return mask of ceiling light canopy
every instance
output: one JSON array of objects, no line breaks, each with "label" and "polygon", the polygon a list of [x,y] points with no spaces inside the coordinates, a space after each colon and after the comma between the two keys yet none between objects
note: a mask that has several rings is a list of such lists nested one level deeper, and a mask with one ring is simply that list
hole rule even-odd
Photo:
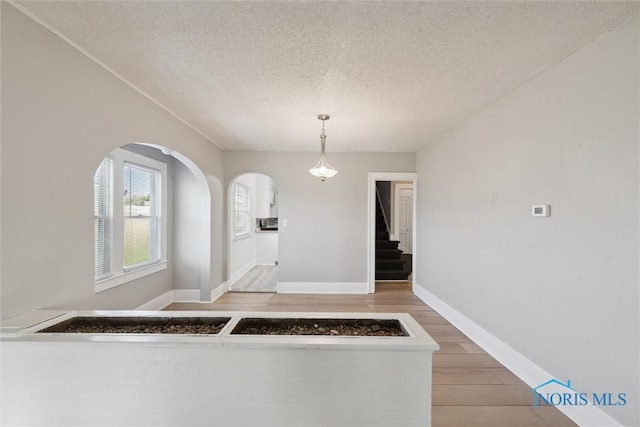
[{"label": "ceiling light canopy", "polygon": [[308,171],[313,175],[320,178],[324,182],[328,178],[335,176],[338,172],[335,168],[328,163],[325,150],[326,137],[324,125],[324,122],[330,118],[330,116],[325,114],[318,115],[318,119],[322,121],[322,128],[320,136],[321,142],[321,149],[320,158],[316,165]]}]

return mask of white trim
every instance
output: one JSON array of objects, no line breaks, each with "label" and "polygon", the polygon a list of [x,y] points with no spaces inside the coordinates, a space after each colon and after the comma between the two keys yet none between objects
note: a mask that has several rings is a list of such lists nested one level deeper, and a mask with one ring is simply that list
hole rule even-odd
[{"label": "white trim", "polygon": [[[533,388],[554,377],[544,369],[473,321],[431,293],[414,282],[413,287],[413,293],[441,315],[470,339],[521,379],[528,385]],[[559,410],[580,426],[586,427],[608,426],[612,427],[623,426],[619,422],[612,418],[598,407],[589,405],[590,406],[556,406]]]},{"label": "white trim", "polygon": [[[156,184],[155,195],[157,199],[157,208],[159,211],[160,229],[158,234],[160,250],[160,261],[167,261],[168,207],[168,167],[167,163],[124,149],[116,148],[110,154],[114,161],[113,167],[114,179],[114,186],[113,191],[114,201],[113,205],[114,213],[114,229],[124,231],[124,224],[120,221],[124,221],[122,205],[122,195],[120,192],[122,188],[123,170],[126,164],[147,169],[152,172],[158,173],[160,182]],[[123,260],[122,264],[123,272],[128,273]],[[124,236],[121,241],[124,242]],[[124,246],[119,248],[123,250]],[[125,257],[121,253],[120,256]]]},{"label": "white trim", "polygon": [[148,302],[136,308],[135,310],[144,311],[159,311],[175,302],[204,303],[212,303],[226,292],[226,286],[224,282],[214,289],[211,293],[210,301],[201,301],[200,298],[201,291],[192,289],[186,290],[176,289],[168,291]]},{"label": "white trim", "polygon": [[144,304],[136,308],[135,310],[148,311],[159,311],[163,309],[174,302],[173,297],[173,291],[167,291],[159,296]]},{"label": "white trim", "polygon": [[223,283],[221,284],[211,291],[210,296],[210,301],[208,302],[213,302],[219,298],[227,292],[228,288],[226,284],[227,283]]},{"label": "white trim", "polygon": [[256,266],[255,262],[251,261],[243,266],[239,270],[232,274],[231,278],[226,282],[229,290],[230,289],[231,289],[234,284],[243,276]]},{"label": "white trim", "polygon": [[94,289],[96,294],[121,285],[167,269],[167,261],[160,261],[153,264],[134,270],[128,271],[123,274],[96,282]]},{"label": "white trim", "polygon": [[[111,260],[111,276],[100,280],[95,281],[94,293],[98,293],[157,272],[167,268],[168,203],[168,175],[166,163],[120,148],[116,148],[105,158],[110,158],[112,162],[112,180],[110,184],[111,210],[111,247],[112,251]],[[130,164],[149,169],[158,175],[158,182],[154,191],[157,202],[157,216],[159,220],[159,227],[156,244],[160,247],[159,259],[152,260],[142,265],[132,266],[128,268],[124,266],[124,225],[122,187],[123,189],[123,169],[126,164]]]},{"label": "white trim", "polygon": [[[233,224],[234,240],[244,239],[252,236],[252,230],[256,225],[251,223],[253,219],[252,212],[253,207],[250,198],[250,190],[249,186],[242,184],[236,180],[233,185]],[[247,219],[246,230],[238,233],[236,230],[237,226],[236,222],[238,213],[247,214]],[[237,209],[239,190],[244,191],[244,196],[246,209],[242,210]]]},{"label": "white trim", "polygon": [[8,3],[51,32],[70,45],[84,55],[118,79],[149,100],[197,133],[224,151],[225,147],[191,124],[169,108],[161,103],[136,85],[131,82],[114,70],[102,62],[66,36],[62,33],[34,14],[28,9],[14,0],[8,0]]},{"label": "white trim", "polygon": [[368,175],[368,198],[367,221],[368,225],[367,248],[367,266],[368,276],[367,281],[368,289],[368,293],[375,293],[375,229],[376,223],[375,218],[376,188],[375,181],[403,181],[412,183],[414,192],[412,213],[413,217],[412,239],[413,243],[412,264],[412,279],[415,283],[417,279],[416,272],[416,258],[417,252],[416,248],[417,234],[417,196],[417,173],[411,172],[401,172],[397,173],[383,172],[385,173],[370,172]]},{"label": "white trim", "polygon": [[234,241],[238,241],[243,240],[249,238],[253,236],[253,233],[250,231],[246,231],[248,232],[243,232],[242,234],[234,235],[233,240]]},{"label": "white trim", "polygon": [[277,293],[312,294],[368,294],[368,283],[364,282],[277,282]]},{"label": "white trim", "polygon": [[[400,218],[399,214],[400,210],[400,190],[411,190],[412,194],[412,204],[415,197],[415,192],[412,184],[402,183],[393,183],[392,189],[394,187],[393,196],[393,205],[391,210],[394,214],[393,227],[394,233],[392,240],[399,240],[399,228]],[[411,230],[415,225],[415,217],[412,213],[411,224]],[[411,245],[411,252],[404,251],[404,253],[413,254],[413,250],[414,244],[412,240]],[[413,232],[412,237],[413,239]]]},{"label": "white trim", "polygon": [[[198,289],[175,289],[171,292],[173,292],[173,302],[201,302],[201,291]],[[207,302],[209,301],[204,301]]]},{"label": "white trim", "polygon": [[[229,292],[231,286],[230,286],[228,281],[223,281],[222,285],[221,285],[223,288],[223,293]],[[214,289],[215,290],[211,292],[213,292],[216,290]]]}]

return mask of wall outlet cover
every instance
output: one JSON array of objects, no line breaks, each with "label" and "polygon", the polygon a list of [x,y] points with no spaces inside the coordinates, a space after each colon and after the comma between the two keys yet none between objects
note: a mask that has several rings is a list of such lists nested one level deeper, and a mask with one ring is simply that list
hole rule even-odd
[{"label": "wall outlet cover", "polygon": [[533,205],[532,208],[532,216],[537,217],[549,217],[550,215],[550,205]]}]

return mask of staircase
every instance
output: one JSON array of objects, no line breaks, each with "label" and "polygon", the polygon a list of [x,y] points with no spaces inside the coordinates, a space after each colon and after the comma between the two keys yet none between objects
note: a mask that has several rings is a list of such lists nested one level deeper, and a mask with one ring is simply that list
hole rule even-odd
[{"label": "staircase", "polygon": [[377,196],[376,211],[376,237],[375,274],[375,280],[408,280],[410,272],[405,270],[405,265],[406,261],[402,259],[402,251],[398,249],[399,241],[391,241],[389,238],[389,233],[383,213],[380,205],[380,200]]}]

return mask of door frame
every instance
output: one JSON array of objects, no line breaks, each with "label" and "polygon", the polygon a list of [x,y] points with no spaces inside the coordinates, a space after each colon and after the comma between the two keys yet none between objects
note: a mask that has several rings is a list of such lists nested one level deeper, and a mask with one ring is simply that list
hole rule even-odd
[{"label": "door frame", "polygon": [[[404,183],[393,183],[393,192],[394,198],[393,203],[394,221],[393,228],[394,232],[392,236],[396,240],[400,240],[399,236],[400,214],[399,216],[400,206],[400,191],[404,189],[405,190],[411,190],[411,200],[413,205],[413,199],[415,195],[414,190],[412,184]],[[411,239],[411,252],[406,252],[408,253],[413,254],[413,233]],[[411,218],[411,230],[413,230],[414,220],[412,211]]]},{"label": "door frame", "polygon": [[397,172],[370,172],[368,175],[368,198],[367,221],[368,225],[367,248],[367,257],[368,283],[369,293],[375,293],[375,230],[376,222],[375,218],[376,204],[376,181],[405,181],[412,182],[413,188],[413,196],[412,217],[413,221],[412,234],[413,247],[412,250],[412,267],[413,283],[417,283],[416,270],[416,243],[417,229],[416,225],[417,201],[417,173]]},{"label": "door frame", "polygon": [[[241,172],[236,175],[228,182],[226,191],[227,193],[227,225],[225,234],[227,255],[226,258],[226,278],[224,282],[225,288],[225,292],[229,292],[237,281],[252,268],[257,265],[255,256],[248,265],[251,267],[246,270],[242,269],[232,274],[233,244],[236,240],[241,240],[247,237],[253,237],[255,240],[255,208],[254,203],[250,205],[253,216],[250,217],[252,221],[250,224],[251,234],[248,236],[236,238],[234,233],[235,223],[235,197],[234,186],[240,177],[247,175],[262,175],[271,179],[276,189],[278,188],[275,179],[268,173],[250,170],[251,171]],[[278,234],[277,253],[277,260],[279,265],[280,242]],[[276,289],[273,293],[277,293],[277,284]]]}]

